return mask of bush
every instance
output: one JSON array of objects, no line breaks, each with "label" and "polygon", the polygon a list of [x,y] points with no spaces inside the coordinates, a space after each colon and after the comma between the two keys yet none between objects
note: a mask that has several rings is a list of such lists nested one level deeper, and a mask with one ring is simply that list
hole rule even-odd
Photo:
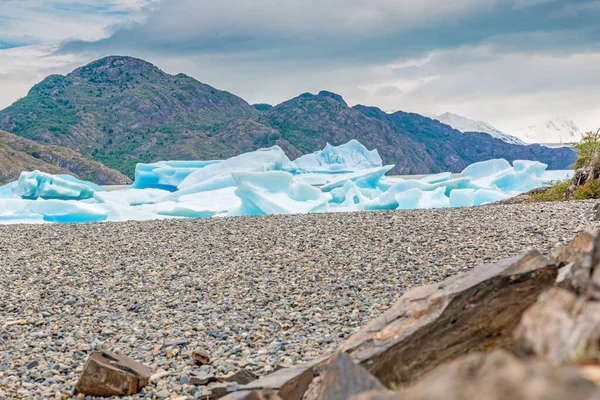
[{"label": "bush", "polygon": [[543,202],[552,201],[564,201],[568,200],[567,191],[571,183],[571,180],[566,180],[557,183],[549,190],[545,192],[540,193],[536,193],[532,195],[534,201],[539,201]]},{"label": "bush", "polygon": [[578,159],[575,164],[573,168],[578,169],[584,167],[588,163],[592,156],[600,147],[600,128],[596,132],[590,131],[582,135],[582,141],[574,145],[577,151]]},{"label": "bush", "polygon": [[583,185],[576,188],[574,195],[575,200],[600,199],[600,183],[597,179],[593,179],[588,181]]}]

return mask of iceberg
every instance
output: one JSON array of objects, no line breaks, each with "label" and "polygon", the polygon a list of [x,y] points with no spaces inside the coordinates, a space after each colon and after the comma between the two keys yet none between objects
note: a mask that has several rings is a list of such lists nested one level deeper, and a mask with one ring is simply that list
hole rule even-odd
[{"label": "iceberg", "polygon": [[471,207],[474,205],[475,189],[455,189],[450,192],[449,203],[450,207]]},{"label": "iceberg", "polygon": [[236,170],[252,172],[279,171],[285,171],[292,172],[297,169],[279,146],[275,146],[265,149],[261,149],[254,152],[243,154],[218,163],[212,164],[193,172],[180,183],[177,188],[180,190],[194,187],[198,187],[202,188],[202,184],[207,182],[216,181],[221,182],[222,187],[212,186],[211,190],[218,189],[229,186],[234,186],[235,182],[232,177],[231,171]]},{"label": "iceberg", "polygon": [[231,215],[239,215],[241,210],[250,210],[248,215],[287,214],[301,214],[325,210],[327,204],[331,197],[320,190],[305,183],[296,181],[291,173],[283,171],[255,172],[244,172],[238,171],[232,173],[238,187],[235,193],[243,203],[239,210],[233,210]]},{"label": "iceberg", "polygon": [[298,158],[294,162],[297,167],[299,172],[343,173],[354,172],[365,169],[369,169],[383,166],[382,160],[377,150],[373,150],[369,151],[366,147],[356,140],[352,140],[347,143],[336,147],[328,143],[324,149],[311,154],[305,155]]},{"label": "iceberg", "polygon": [[91,183],[82,181],[72,177],[64,175],[53,175],[37,171],[31,172],[23,172],[12,191],[14,195],[18,196],[24,199],[35,199],[39,198],[46,199],[77,200],[82,200],[92,198],[97,190],[102,190],[101,188]]},{"label": "iceberg", "polygon": [[338,212],[457,207],[471,207],[497,202],[552,182],[571,178],[575,171],[547,171],[547,165],[535,161],[518,160],[511,163],[502,159],[479,162],[466,167],[459,176],[446,172],[415,179],[386,176],[393,166],[384,164],[376,150],[368,150],[356,140],[340,146],[328,145],[322,150],[291,161],[279,146],[263,149],[221,161],[169,161],[137,165],[135,184],[129,187],[108,191],[92,183],[83,181],[68,175],[52,175],[38,171],[23,172],[18,180],[0,187],[0,224],[31,223],[72,223],[183,218],[209,218],[231,216]]},{"label": "iceberg", "polygon": [[161,200],[172,192],[160,189],[126,189],[124,190],[110,191],[98,192],[94,193],[93,198],[101,203],[126,206],[136,206],[146,204],[153,204],[161,201]]},{"label": "iceberg", "polygon": [[502,171],[508,170],[512,168],[509,162],[504,159],[493,159],[490,160],[479,162],[472,164],[463,170],[461,174],[467,177],[474,179],[478,179],[488,177],[496,174]]},{"label": "iceberg", "polygon": [[441,187],[431,191],[424,191],[420,189],[411,189],[397,194],[395,198],[398,205],[397,209],[443,208],[451,206],[449,199],[445,194],[445,188]]},{"label": "iceberg", "polygon": [[1,186],[0,187],[0,199],[5,198],[16,197],[16,196],[13,192],[17,185],[17,184],[16,180],[15,182],[11,182],[5,185]]},{"label": "iceberg", "polygon": [[171,192],[175,191],[182,182],[192,173],[207,166],[222,162],[216,159],[212,161],[163,161],[151,164],[137,164],[135,171],[135,179],[132,188],[139,189],[163,189]]}]

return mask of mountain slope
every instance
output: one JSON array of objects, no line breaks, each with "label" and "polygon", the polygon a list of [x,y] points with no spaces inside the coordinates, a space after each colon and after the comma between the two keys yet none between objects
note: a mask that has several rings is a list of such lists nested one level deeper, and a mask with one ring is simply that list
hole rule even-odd
[{"label": "mountain slope", "polygon": [[439,170],[423,145],[404,135],[399,135],[388,125],[379,120],[371,118],[356,110],[347,106],[341,97],[327,92],[322,92],[317,95],[306,93],[274,107],[259,120],[264,124],[270,126],[281,132],[281,137],[303,153],[309,153],[322,148],[328,143],[336,145],[344,143],[352,139],[357,139],[369,149],[376,148],[387,164],[397,164],[392,173],[402,174],[417,173],[426,173]]},{"label": "mountain slope", "polygon": [[124,175],[97,162],[88,159],[73,150],[56,146],[46,146],[0,130],[0,185],[17,179],[22,171],[38,170],[54,174],[70,174],[83,179],[106,185],[115,185],[128,184],[132,181]]},{"label": "mountain slope", "polygon": [[454,129],[464,133],[472,132],[483,133],[487,133],[491,136],[511,144],[516,144],[521,145],[525,144],[522,140],[514,136],[509,135],[497,129],[486,122],[473,120],[467,118],[457,114],[449,113],[445,113],[434,118],[439,121],[450,126]]},{"label": "mountain slope", "polygon": [[369,116],[384,121],[395,129],[398,134],[405,135],[424,145],[431,157],[442,170],[458,172],[465,168],[469,164],[494,158],[503,158],[511,162],[517,159],[536,160],[548,164],[550,169],[567,169],[576,161],[576,154],[568,148],[552,149],[537,144],[526,146],[510,144],[484,133],[462,133],[441,122],[416,114],[401,112],[387,114],[375,107],[358,106],[354,108]]},{"label": "mountain slope", "polygon": [[0,128],[42,143],[66,146],[131,175],[136,163],[171,158],[200,158],[214,155],[215,151],[203,152],[204,144],[222,128],[233,121],[255,117],[259,112],[239,97],[203,84],[188,76],[181,74],[175,76],[167,74],[147,62],[135,58],[114,56],[102,59],[80,68],[65,76],[55,75],[49,77],[31,89],[28,95],[0,113]]},{"label": "mountain slope", "polygon": [[581,132],[574,122],[565,118],[556,118],[537,125],[533,125],[519,129],[513,133],[528,143],[571,143],[581,141]]},{"label": "mountain slope", "polygon": [[388,115],[375,108],[349,107],[340,95],[324,91],[316,95],[307,93],[273,107],[263,104],[252,106],[237,96],[211,87],[183,74],[171,75],[144,61],[129,57],[112,56],[91,63],[65,76],[53,75],[32,88],[27,96],[0,112],[0,128],[43,144],[65,146],[132,177],[136,163],[172,159],[221,159],[277,144],[292,158],[321,149],[327,142],[337,146],[355,138],[368,147],[378,149],[385,163],[397,165],[392,173],[401,174],[435,173],[446,170],[457,172],[474,160],[502,157],[509,159],[538,157],[555,168],[565,168],[574,162],[574,155],[557,150],[537,150],[520,146],[511,146],[486,134],[462,134],[449,126],[415,114],[397,113]]}]

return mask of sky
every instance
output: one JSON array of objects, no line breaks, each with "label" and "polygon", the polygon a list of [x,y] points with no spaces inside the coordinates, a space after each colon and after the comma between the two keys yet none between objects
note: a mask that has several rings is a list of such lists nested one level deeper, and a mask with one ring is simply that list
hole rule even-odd
[{"label": "sky", "polygon": [[50,74],[64,74],[95,59],[109,55],[128,55],[143,58],[169,73],[186,73],[203,82],[243,97],[247,102],[277,104],[305,92],[331,91],[341,94],[349,104],[367,104],[386,110],[403,110],[429,115],[451,112],[487,122],[508,133],[556,117],[572,119],[583,131],[600,128],[600,23],[600,0],[296,0],[66,0],[0,0],[0,109],[26,95],[30,87]]}]

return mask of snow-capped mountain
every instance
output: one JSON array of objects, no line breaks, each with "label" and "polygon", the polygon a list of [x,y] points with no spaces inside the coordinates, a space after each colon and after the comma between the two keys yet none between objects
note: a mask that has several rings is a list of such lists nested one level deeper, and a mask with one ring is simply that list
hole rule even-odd
[{"label": "snow-capped mountain", "polygon": [[526,143],[569,143],[581,141],[581,132],[574,122],[565,118],[555,118],[547,122],[522,128],[514,132],[515,136],[522,138]]},{"label": "snow-capped mountain", "polygon": [[524,145],[525,143],[518,138],[505,133],[495,128],[486,122],[473,120],[467,118],[457,114],[450,113],[446,113],[433,118],[461,132],[481,132],[490,134],[491,136],[512,144]]}]

